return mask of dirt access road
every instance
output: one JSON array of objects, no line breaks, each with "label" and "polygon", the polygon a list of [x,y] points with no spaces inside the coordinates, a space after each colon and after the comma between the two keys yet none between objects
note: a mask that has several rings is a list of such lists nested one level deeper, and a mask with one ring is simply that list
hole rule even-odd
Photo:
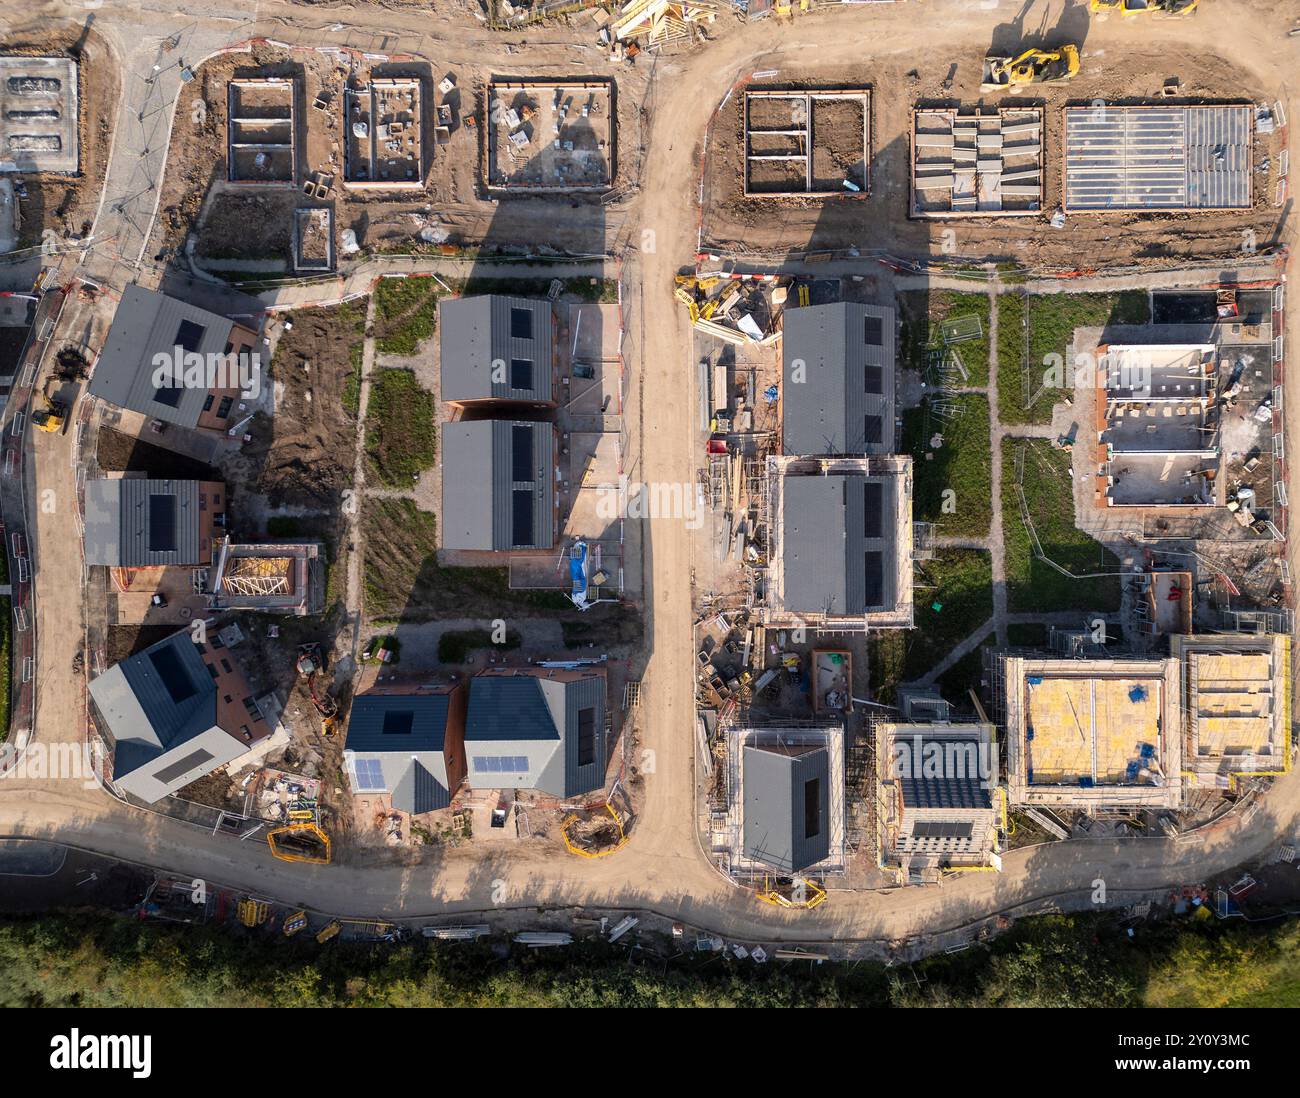
[{"label": "dirt access road", "polygon": [[[1300,806],[1300,771],[1281,779],[1253,814],[1237,813],[1211,830],[1178,839],[1062,843],[1008,854],[1001,874],[973,874],[938,889],[905,889],[886,894],[840,892],[814,913],[796,914],[767,909],[722,880],[698,848],[693,818],[692,673],[690,646],[689,537],[680,520],[659,517],[648,524],[646,542],[650,663],[644,682],[647,800],[632,841],[618,856],[603,860],[450,857],[399,868],[346,863],[320,868],[277,864],[260,846],[215,838],[178,822],[126,809],[98,790],[47,779],[9,779],[0,790],[0,834],[51,838],[137,862],[204,877],[333,913],[416,916],[498,909],[569,906],[645,909],[747,940],[886,944],[939,932],[1048,896],[1064,907],[1086,906],[1094,879],[1105,878],[1113,902],[1227,870],[1295,834]],[[795,63],[859,64],[868,73],[871,54],[937,57],[984,50],[993,26],[1014,15],[1010,5],[985,10],[958,3],[908,3],[886,10],[849,8],[802,20],[794,26],[723,27],[709,47],[659,62],[645,171],[635,202],[647,249],[628,256],[626,276],[643,286],[640,393],[643,480],[692,483],[691,333],[671,294],[671,276],[695,254],[699,158],[710,113],[740,73]],[[1259,2],[1212,0],[1204,14],[1184,23],[1135,26],[1112,21],[1094,27],[1088,43],[1113,55],[1147,34],[1161,34],[1185,48],[1239,58],[1258,86],[1283,99],[1292,118],[1300,106],[1283,85],[1300,60],[1300,40],[1286,39],[1287,19]],[[345,40],[360,25],[399,30],[404,22],[427,27],[427,17],[357,8],[303,9],[268,2],[260,13],[283,31],[290,20],[301,37]],[[473,27],[449,26],[437,49],[444,64],[471,51],[497,51],[520,36],[494,36]],[[42,686],[39,738],[76,740],[80,715]],[[39,594],[75,616],[77,595],[65,577],[43,577]],[[71,536],[67,525],[41,528],[39,538]]]}]

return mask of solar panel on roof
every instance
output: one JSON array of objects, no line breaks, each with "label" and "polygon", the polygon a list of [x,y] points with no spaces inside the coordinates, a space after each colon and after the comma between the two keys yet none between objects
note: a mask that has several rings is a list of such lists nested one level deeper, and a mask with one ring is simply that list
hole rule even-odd
[{"label": "solar panel on roof", "polygon": [[883,484],[873,481],[868,481],[863,485],[864,497],[864,535],[869,538],[878,538],[883,536]]},{"label": "solar panel on roof", "polygon": [[200,346],[206,330],[204,326],[189,320],[182,320],[179,324],[175,339],[175,345],[180,346],[185,352],[197,352]]},{"label": "solar panel on roof", "polygon": [[[534,477],[532,470],[533,438],[534,428],[530,425],[514,425],[511,429],[512,469],[512,481],[519,483],[533,483]],[[531,388],[531,383],[526,385],[514,385],[513,388]]]},{"label": "solar panel on roof", "polygon": [[864,565],[865,578],[864,587],[864,605],[868,608],[880,606],[884,601],[883,553],[879,551],[869,551],[864,554],[865,558]]},{"label": "solar panel on roof", "polygon": [[528,761],[526,756],[475,756],[473,760],[474,768],[478,773],[507,773],[512,774],[525,772],[528,768]]},{"label": "solar panel on roof", "polygon": [[414,721],[414,712],[410,710],[389,710],[384,713],[382,725],[382,735],[406,735],[411,733]]},{"label": "solar panel on roof", "polygon": [[149,660],[167,691],[173,703],[179,705],[196,694],[197,690],[181,662],[176,650],[171,647],[165,647],[149,652]]},{"label": "solar panel on roof", "polygon": [[377,759],[355,759],[354,768],[358,790],[365,791],[377,791],[385,788],[381,762]]},{"label": "solar panel on roof", "polygon": [[512,545],[525,547],[533,545],[535,537],[533,515],[533,493],[529,488],[512,491]]},{"label": "solar panel on roof", "polygon": [[151,494],[149,498],[149,522],[148,547],[151,552],[175,552],[177,548],[177,498],[173,495]]}]

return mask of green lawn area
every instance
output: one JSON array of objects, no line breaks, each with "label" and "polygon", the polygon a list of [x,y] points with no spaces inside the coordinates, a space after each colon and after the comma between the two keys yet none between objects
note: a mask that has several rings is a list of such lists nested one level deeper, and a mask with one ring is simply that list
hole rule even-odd
[{"label": "green lawn area", "polygon": [[1039,623],[1028,623],[1020,624],[1012,623],[1007,625],[1007,631],[1008,645],[1016,647],[1045,647],[1048,641],[1049,629],[1047,625]]},{"label": "green lawn area", "polygon": [[433,466],[436,456],[435,402],[432,394],[421,386],[413,373],[406,369],[383,368],[373,374],[366,414],[366,449],[371,469],[383,484],[390,487],[409,487],[422,471]]},{"label": "green lawn area", "polygon": [[[1008,600],[1010,612],[1032,612],[1046,609],[1112,611],[1118,609],[1120,601],[1119,561],[1109,550],[1075,527],[1070,455],[1041,440],[1006,439],[1003,444],[1003,508]],[[1017,450],[1025,448],[1023,492],[1044,554],[1071,573],[1065,576],[1036,556],[1031,538],[1022,519],[1016,488],[1015,466]],[[1098,571],[1112,574],[1090,578],[1078,578]]]},{"label": "green lawn area", "polygon": [[[1065,395],[1057,388],[1044,388],[1043,377],[1048,368],[1048,356],[1057,355],[1065,367],[1067,384],[1072,385],[1072,362],[1068,355],[1075,328],[1146,324],[1150,319],[1148,298],[1145,291],[1122,291],[1117,293],[1039,294],[1003,293],[998,297],[999,417],[1006,424],[1046,423],[1051,421],[1053,405]],[[1027,354],[1024,327],[1026,315],[1030,324]],[[1030,379],[1027,395],[1025,383],[1026,369]]]},{"label": "green lawn area", "polygon": [[[903,419],[902,450],[914,457],[914,488],[913,513],[916,520],[935,522],[941,535],[984,537],[988,535],[991,521],[991,477],[990,418],[987,398],[980,395],[964,395],[944,402],[961,408],[961,416],[945,419],[933,414],[928,403],[906,411]],[[943,434],[943,445],[931,451],[930,442],[934,434]],[[954,495],[944,496],[950,488]]]},{"label": "green lawn area", "polygon": [[990,632],[977,648],[965,656],[935,680],[941,693],[954,707],[971,708],[967,691],[972,688],[979,690],[983,667],[983,654],[985,649],[996,647],[996,633]]},{"label": "green lawn area", "polygon": [[376,307],[375,328],[377,353],[407,356],[416,354],[421,343],[431,337],[435,331],[438,300],[446,293],[436,279],[423,277],[382,278],[376,289]]},{"label": "green lawn area", "polygon": [[432,514],[418,509],[411,499],[367,499],[363,516],[367,554],[363,569],[366,611],[370,618],[428,620],[449,616],[491,619],[513,615],[528,616],[568,609],[580,613],[560,591],[511,590],[506,567],[443,567],[436,559],[436,518]]},{"label": "green lawn area", "polygon": [[939,551],[933,560],[917,562],[915,578],[916,590],[915,628],[908,630],[887,630],[874,635],[869,652],[872,698],[887,704],[892,702],[898,684],[919,678],[931,669],[959,643],[992,617],[993,609],[991,558],[988,553],[976,550],[946,549]]},{"label": "green lawn area", "polygon": [[990,314],[990,300],[987,294],[940,290],[903,291],[897,295],[902,318],[902,361],[906,367],[922,371],[926,366],[926,347],[942,345],[940,325],[946,320],[973,315],[979,318],[982,334],[979,338],[959,341],[950,347],[958,353],[969,375],[967,387],[985,387],[989,382]]},{"label": "green lawn area", "polygon": [[516,630],[507,630],[505,641],[499,644],[494,641],[492,631],[481,629],[473,630],[450,630],[440,635],[437,649],[439,662],[450,664],[464,664],[472,651],[493,648],[503,651],[517,649],[522,643],[521,635]]}]

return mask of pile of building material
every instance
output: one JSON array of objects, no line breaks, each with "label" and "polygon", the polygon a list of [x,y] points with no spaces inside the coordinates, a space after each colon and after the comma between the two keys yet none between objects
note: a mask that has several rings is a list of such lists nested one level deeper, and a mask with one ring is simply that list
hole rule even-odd
[{"label": "pile of building material", "polygon": [[693,327],[733,345],[752,343],[771,345],[777,338],[776,321],[784,305],[788,287],[774,280],[745,280],[728,278],[718,275],[682,275],[677,277],[675,295],[688,309]]},{"label": "pile of building material", "polygon": [[711,2],[695,0],[629,0],[621,9],[613,27],[615,38],[622,40],[645,37],[647,45],[655,46],[689,38],[693,32],[693,25],[713,22],[716,17],[716,8]]}]

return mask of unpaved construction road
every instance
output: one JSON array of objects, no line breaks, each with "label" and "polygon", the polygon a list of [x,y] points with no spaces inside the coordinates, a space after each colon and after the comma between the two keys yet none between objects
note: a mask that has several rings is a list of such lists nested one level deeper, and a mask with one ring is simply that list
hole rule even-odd
[{"label": "unpaved construction road", "polygon": [[[400,869],[351,862],[311,868],[275,863],[263,846],[220,839],[165,817],[127,809],[103,792],[74,782],[13,778],[0,783],[0,835],[40,837],[210,880],[334,914],[415,917],[464,912],[575,906],[648,910],[735,937],[766,941],[885,944],[921,938],[1048,898],[1066,908],[1087,906],[1096,879],[1105,879],[1112,904],[1208,877],[1263,854],[1281,838],[1294,839],[1300,808],[1300,771],[1279,779],[1264,800],[1206,830],[1178,839],[1065,842],[1008,853],[1001,873],[967,874],[950,884],[880,893],[835,892],[829,902],[809,914],[767,909],[722,879],[697,845],[693,772],[693,656],[691,651],[690,536],[679,519],[650,520],[645,537],[649,666],[643,682],[646,800],[631,842],[619,855],[593,862],[561,857],[473,857],[463,849]],[[622,217],[644,246],[625,255],[624,276],[642,287],[642,310],[631,333],[640,367],[633,408],[639,417],[641,479],[672,484],[694,483],[691,332],[672,294],[672,275],[693,261],[697,240],[700,157],[709,116],[739,75],[762,69],[820,65],[857,68],[869,84],[873,57],[946,68],[948,57],[982,56],[996,28],[1014,18],[1016,6],[952,2],[837,9],[792,24],[722,25],[708,47],[659,60],[649,100],[649,135],[642,178]],[[380,37],[449,69],[465,58],[499,54],[503,70],[516,72],[534,52],[603,70],[587,29],[543,28],[524,51],[520,35],[494,35],[462,17],[432,32],[429,15],[358,6],[302,7],[269,1],[258,6],[256,25],[241,30],[302,44],[374,45]],[[1207,0],[1200,15],[1182,22],[1093,21],[1086,43],[1121,74],[1124,50],[1149,50],[1156,35],[1166,57],[1217,54],[1248,72],[1251,88],[1283,101],[1291,118],[1300,117],[1300,103],[1286,86],[1300,65],[1300,39],[1286,38],[1291,19],[1275,6],[1243,0]],[[84,722],[84,698],[65,670],[82,626],[71,513],[33,515],[42,623],[37,740],[78,742]],[[131,42],[137,58],[175,15],[105,5],[96,26],[109,41]],[[48,435],[37,456],[35,489],[49,481],[68,490],[70,440]],[[1291,439],[1300,397],[1288,381]],[[129,175],[113,154],[108,185]],[[876,96],[907,96],[906,88],[877,87]],[[893,216],[904,217],[904,196],[898,194]],[[1293,321],[1287,343],[1300,346]]]}]

